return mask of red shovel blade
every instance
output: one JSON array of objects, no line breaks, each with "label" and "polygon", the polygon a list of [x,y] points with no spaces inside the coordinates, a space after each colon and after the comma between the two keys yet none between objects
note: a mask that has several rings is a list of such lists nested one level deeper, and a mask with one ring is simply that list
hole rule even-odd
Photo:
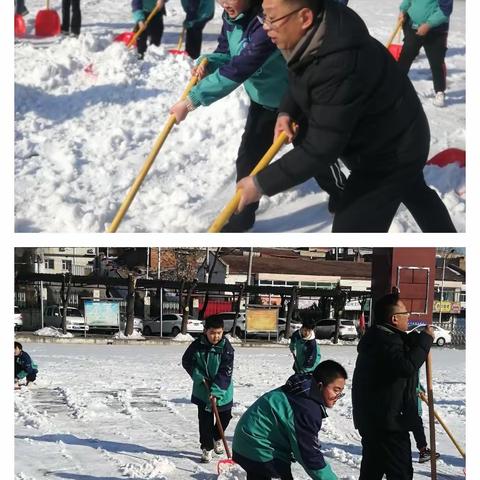
[{"label": "red shovel blade", "polygon": [[426,164],[435,165],[440,167],[444,167],[450,164],[456,163],[459,167],[464,168],[466,163],[466,154],[465,150],[460,149],[456,148],[449,148],[438,153],[429,160]]},{"label": "red shovel blade", "polygon": [[26,31],[26,27],[25,22],[23,16],[19,14],[15,14],[14,23],[14,28],[15,36],[18,37],[22,37],[25,35]]},{"label": "red shovel blade", "polygon": [[388,48],[389,51],[394,58],[394,59],[398,61],[399,58],[402,50],[403,45],[401,44],[391,44]]},{"label": "red shovel blade", "polygon": [[178,55],[187,55],[187,52],[183,50],[173,49],[171,49],[167,51],[171,54]]},{"label": "red shovel blade", "polygon": [[[125,32],[116,36],[114,39],[115,42],[121,42],[126,43],[124,44],[128,46],[128,45],[134,36],[136,34],[133,32]],[[136,40],[133,45],[135,46],[136,44]]]},{"label": "red shovel blade", "polygon": [[217,473],[219,474],[224,473],[229,470],[232,466],[236,465],[236,463],[231,459],[223,459],[218,462],[217,467]]},{"label": "red shovel blade", "polygon": [[61,30],[61,24],[60,19],[58,13],[54,10],[42,10],[37,13],[35,20],[35,35],[42,37],[46,37],[59,35]]}]

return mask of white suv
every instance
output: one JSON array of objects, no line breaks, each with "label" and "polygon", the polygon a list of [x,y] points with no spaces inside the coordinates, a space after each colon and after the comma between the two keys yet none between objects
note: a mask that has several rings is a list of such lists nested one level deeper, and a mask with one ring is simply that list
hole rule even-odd
[{"label": "white suv", "polygon": [[[178,335],[181,331],[183,316],[180,314],[163,314],[162,331],[164,335],[170,335],[174,336]],[[150,320],[143,320],[143,336],[149,336],[161,333],[161,326],[160,317]],[[192,334],[198,334],[202,333],[204,329],[202,321],[189,316],[187,326],[187,333]]]},{"label": "white suv", "polygon": [[[451,332],[440,327],[435,325],[432,325],[434,332],[435,336],[434,338],[434,342],[437,346],[441,347],[452,342]],[[420,332],[425,329],[425,325],[419,325],[407,331],[408,333],[415,332]]]},{"label": "white suv", "polygon": [[[66,324],[66,330],[79,331],[89,330],[89,326],[85,324],[85,319],[80,310],[74,307],[67,307]],[[62,323],[63,307],[56,305],[52,305],[47,307],[46,308],[44,314],[44,323],[46,327],[62,328]]]},{"label": "white suv", "polygon": [[20,330],[22,329],[23,325],[23,316],[18,306],[14,306],[14,327],[15,331]]}]

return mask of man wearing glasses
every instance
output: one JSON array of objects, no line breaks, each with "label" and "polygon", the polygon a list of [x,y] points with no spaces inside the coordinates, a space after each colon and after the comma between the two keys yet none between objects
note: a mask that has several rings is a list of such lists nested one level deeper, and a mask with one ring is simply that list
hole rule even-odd
[{"label": "man wearing glasses", "polygon": [[433,341],[434,333],[431,326],[418,334],[407,334],[409,313],[396,292],[380,298],[376,303],[374,309],[375,325],[368,329],[358,344],[358,355],[353,376],[352,391],[353,421],[362,438],[362,462],[359,480],[381,480],[385,473],[387,480],[412,480],[413,472],[409,431],[418,424],[418,409],[417,398],[418,370],[425,362]]},{"label": "man wearing glasses", "polygon": [[401,202],[412,214],[423,232],[456,232],[445,206],[436,192],[427,186],[422,171],[428,157],[430,138],[428,122],[419,99],[411,83],[385,48],[370,35],[363,21],[354,11],[332,0],[263,0],[263,26],[270,38],[284,54],[289,72],[289,88],[280,105],[275,130],[275,136],[283,130],[291,141],[296,133],[291,126],[292,121],[298,123],[302,138],[295,147],[254,177],[248,177],[238,182],[237,186],[242,192],[239,211],[252,202],[258,202],[262,195],[272,196],[307,181],[321,168],[329,168],[339,157],[351,172],[334,215],[332,232],[387,232]]}]

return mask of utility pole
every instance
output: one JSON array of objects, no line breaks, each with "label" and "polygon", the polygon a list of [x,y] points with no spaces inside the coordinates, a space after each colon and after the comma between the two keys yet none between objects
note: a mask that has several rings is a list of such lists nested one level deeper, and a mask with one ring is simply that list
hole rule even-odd
[{"label": "utility pole", "polygon": [[[252,265],[253,261],[253,247],[250,247],[249,258],[248,268],[247,279],[247,286],[250,286],[251,284]],[[245,310],[247,310],[250,302],[250,295],[248,291],[247,290],[246,299],[246,303]]]},{"label": "utility pole", "polygon": [[443,298],[444,292],[444,282],[445,278],[446,262],[447,259],[450,254],[454,253],[455,250],[453,248],[448,251],[449,252],[444,252],[443,259],[442,277],[441,286],[440,299],[439,324],[441,327],[442,321]]}]

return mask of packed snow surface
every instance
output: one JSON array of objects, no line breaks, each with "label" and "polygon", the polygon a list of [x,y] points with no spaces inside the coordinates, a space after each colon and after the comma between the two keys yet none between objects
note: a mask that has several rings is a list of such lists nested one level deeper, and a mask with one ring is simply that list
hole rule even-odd
[{"label": "packed snow surface", "polygon": [[[80,480],[119,480],[127,478],[139,479],[174,480],[186,479],[216,480],[217,461],[224,457],[217,456],[211,464],[201,464],[196,406],[190,403],[191,380],[181,366],[181,357],[187,345],[116,345],[40,344],[24,342],[23,347],[39,365],[39,377],[32,386],[15,391],[15,480],[26,480],[42,478]],[[320,433],[321,449],[340,480],[358,479],[361,458],[360,434],[353,428],[350,386],[356,357],[356,346],[321,345],[322,360],[333,359],[344,365],[349,375],[345,395],[329,413]],[[270,348],[264,347],[236,348],[234,370],[234,395],[233,418],[227,430],[227,440],[231,443],[235,425],[242,414],[263,393],[283,384],[292,373],[292,359],[287,346]],[[465,401],[465,350],[433,348],[433,385],[436,410],[461,445],[465,447],[466,406]],[[441,454],[438,464],[438,480],[463,480],[464,461],[441,427],[436,425],[437,449]],[[417,454],[412,436],[415,480],[429,479],[429,464],[416,464]],[[245,474],[238,466],[220,475],[222,480],[245,480]],[[309,478],[297,463],[293,467],[294,479],[301,480]],[[424,421],[428,438],[428,418],[424,408]]]},{"label": "packed snow surface", "polygon": [[[135,51],[127,51],[124,44],[112,41],[115,35],[133,28],[129,2],[82,0],[82,32],[79,38],[61,37],[38,39],[33,36],[35,13],[46,5],[43,0],[29,0],[28,36],[17,40],[15,47],[15,179],[16,232],[102,232],[111,221],[144,162],[168,117],[169,107],[178,100],[190,77],[191,60],[168,52],[176,46],[184,15],[179,0],[168,1],[163,42],[160,47],[149,47],[144,61],[137,61]],[[242,87],[207,108],[202,107],[191,113],[183,123],[172,130],[119,228],[120,232],[204,232],[234,193],[235,160],[247,113],[249,101]],[[450,147],[465,149],[465,1],[457,0],[454,4],[446,63],[448,70],[447,104],[443,109],[432,106],[433,90],[428,62],[423,52],[413,65],[410,74],[429,119],[431,130],[431,156]],[[312,180],[276,196],[262,199],[254,232],[327,232],[331,230],[332,218],[327,209],[327,193],[319,191]],[[427,183],[437,190],[449,210],[458,231],[465,231],[465,170],[454,165],[445,168],[425,167]],[[396,22],[399,0],[350,0],[349,6],[360,14],[375,37],[385,43]],[[215,17],[205,28],[203,52],[214,51],[221,26],[221,7],[217,4]],[[391,227],[391,232],[418,231],[418,226],[402,205]],[[60,11],[60,0],[51,0],[50,7]]]}]

